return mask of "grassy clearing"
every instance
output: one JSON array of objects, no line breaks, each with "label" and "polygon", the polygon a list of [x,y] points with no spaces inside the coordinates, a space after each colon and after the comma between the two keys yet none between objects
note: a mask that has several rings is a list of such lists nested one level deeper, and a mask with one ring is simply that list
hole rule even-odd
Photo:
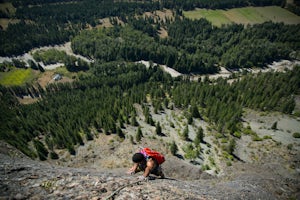
[{"label": "grassy clearing", "polygon": [[[13,17],[15,15],[16,9],[17,8],[14,8],[12,4],[8,2],[4,2],[6,3],[0,3],[0,11],[7,14],[8,16]],[[12,19],[0,18],[0,23],[1,27],[5,30],[7,29],[9,23],[17,23],[21,20],[16,19]]]},{"label": "grassy clearing", "polygon": [[16,19],[10,19],[0,18],[0,24],[4,30],[6,30],[9,24],[15,24],[20,22],[20,20]]},{"label": "grassy clearing", "polygon": [[222,10],[216,10],[200,9],[196,9],[198,10],[183,12],[184,16],[188,18],[195,19],[205,18],[209,21],[213,23],[212,24],[216,26],[220,26],[223,24],[228,24],[232,23],[230,19],[226,16],[224,15],[224,11]]},{"label": "grassy clearing", "polygon": [[[268,19],[260,13],[253,7],[245,7],[247,8],[243,8],[231,9],[227,11],[223,11],[224,15],[228,17],[230,21],[239,24],[249,24],[262,23],[266,21],[268,21]],[[264,7],[263,9],[265,9]]]},{"label": "grassy clearing", "polygon": [[72,72],[68,71],[66,67],[60,67],[55,69],[55,73],[63,75],[63,76],[71,78],[79,75],[80,74],[86,74],[86,72]]},{"label": "grassy clearing", "polygon": [[300,24],[300,17],[280,7],[276,6],[269,6],[265,7],[251,7],[237,8],[226,10],[215,10],[199,9],[192,11],[183,11],[184,16],[188,18],[195,19],[205,18],[209,21],[214,25],[219,27],[223,24],[237,23],[238,24],[253,24],[267,22],[265,21],[282,22],[288,24]]},{"label": "grassy clearing", "polygon": [[26,83],[26,82],[30,82],[34,77],[34,72],[33,74],[32,69],[15,69],[8,72],[6,72],[0,73],[0,84],[6,86],[22,85]]},{"label": "grassy clearing", "polygon": [[4,3],[0,3],[0,10],[5,13],[10,15],[14,15],[16,11],[16,8],[11,4],[13,3],[6,2]]},{"label": "grassy clearing", "polygon": [[263,13],[264,16],[270,20],[276,22],[282,22],[286,24],[300,24],[300,16],[295,15],[295,14],[290,12],[287,10],[277,6],[271,6],[267,7],[260,7],[256,8],[257,12],[262,13]]}]

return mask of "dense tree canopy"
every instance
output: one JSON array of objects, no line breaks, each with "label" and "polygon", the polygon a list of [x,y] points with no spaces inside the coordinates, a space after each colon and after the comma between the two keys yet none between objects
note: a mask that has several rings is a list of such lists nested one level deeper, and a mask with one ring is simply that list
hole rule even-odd
[{"label": "dense tree canopy", "polygon": [[[29,84],[23,88],[17,87],[7,88],[1,86],[1,134],[1,138],[16,146],[28,155],[35,156],[34,151],[30,150],[26,143],[37,137],[44,138],[45,144],[50,151],[50,155],[55,155],[54,148],[66,148],[74,155],[74,145],[83,145],[85,139],[90,140],[99,132],[122,135],[120,131],[124,123],[130,124],[135,116],[134,103],[146,104],[146,96],[150,95],[153,102],[159,100],[162,106],[165,94],[169,94],[171,102],[178,108],[187,109],[192,105],[191,113],[196,117],[203,116],[209,119],[210,123],[214,124],[220,132],[233,134],[241,128],[241,119],[243,107],[268,111],[276,110],[281,112],[290,114],[293,110],[295,105],[293,95],[300,93],[299,82],[300,71],[299,67],[285,73],[260,73],[257,77],[247,76],[231,84],[227,84],[226,80],[220,79],[213,84],[206,82],[192,82],[184,80],[172,80],[170,76],[164,73],[157,67],[146,69],[143,65],[131,63],[117,62],[106,63],[96,62],[92,67],[90,75],[81,76],[80,80],[70,83],[49,85],[45,90],[38,88],[33,89]],[[42,96],[41,100],[36,103],[25,105],[19,105],[15,97],[25,95],[29,93],[34,96]],[[41,143],[35,142],[35,146],[41,151],[37,156],[44,160],[47,152]],[[197,108],[201,108],[199,113],[194,110]],[[148,115],[146,107],[144,113]],[[151,122],[153,126],[159,126]]]},{"label": "dense tree canopy", "polygon": [[[230,84],[223,78],[212,83],[207,80],[203,82],[193,82],[181,77],[173,79],[158,66],[147,67],[134,61],[147,60],[171,67],[182,73],[216,73],[221,65],[229,69],[251,67],[264,67],[266,63],[279,59],[287,59],[300,51],[300,38],[299,25],[289,25],[267,22],[262,24],[245,26],[234,24],[221,27],[215,27],[205,19],[190,20],[178,15],[182,9],[191,9],[196,7],[215,8],[228,8],[247,5],[260,5],[281,4],[280,0],[220,1],[199,0],[177,1],[138,1],[84,0],[74,1],[40,0],[28,1],[13,0],[13,4],[18,8],[15,15],[21,22],[14,24],[10,24],[6,30],[0,30],[0,56],[19,55],[34,47],[57,44],[71,40],[74,52],[96,60],[90,65],[61,52],[51,51],[33,55],[37,60],[50,63],[62,60],[69,71],[86,70],[72,83],[49,84],[46,88],[29,84],[22,86],[4,87],[0,85],[0,137],[32,157],[39,157],[42,161],[48,157],[57,158],[56,149],[66,148],[72,154],[76,153],[75,149],[76,145],[84,145],[85,140],[91,140],[100,133],[116,134],[123,138],[124,124],[138,126],[134,104],[137,103],[142,105],[145,121],[156,128],[159,134],[163,134],[159,123],[154,122],[146,102],[146,97],[150,97],[155,113],[171,105],[189,111],[189,123],[195,118],[205,118],[221,133],[236,136],[235,132],[241,130],[241,118],[244,107],[266,111],[279,111],[290,115],[295,108],[294,95],[300,93],[300,70],[299,66],[292,71],[281,73],[260,73],[255,76],[245,76]],[[135,17],[145,12],[157,10],[164,7],[178,10],[173,20],[160,21],[149,17]],[[40,98],[38,102],[26,105],[19,104],[16,97],[22,98],[25,94],[35,98]],[[99,18],[109,17],[114,26],[113,28],[98,28]],[[158,34],[162,27],[168,31],[168,37],[159,39]],[[24,62],[12,61],[16,67],[25,67]],[[184,138],[189,140],[187,124]],[[5,71],[8,66],[1,65],[1,70]],[[119,25],[119,18],[127,24]],[[195,144],[201,142],[200,134]],[[227,152],[233,152],[230,147]],[[94,28],[85,30],[89,26]],[[32,69],[39,69],[36,65]]]},{"label": "dense tree canopy", "polygon": [[85,31],[72,39],[72,47],[76,53],[90,57],[107,61],[122,60],[129,61],[150,60],[160,64],[166,64],[171,67],[182,73],[215,73],[219,70],[218,66],[223,66],[230,69],[258,67],[263,67],[267,64],[279,59],[289,59],[292,52],[298,52],[300,48],[300,41],[299,25],[285,25],[281,23],[275,23],[267,22],[262,24],[245,27],[241,25],[234,24],[219,28],[213,26],[207,20],[203,19],[198,20],[180,19],[165,25],[168,30],[169,37],[165,39],[156,39],[149,34],[133,29],[146,20],[134,21],[134,25],[130,24],[124,27],[120,26],[115,26],[114,28],[98,29],[91,31]]},{"label": "dense tree canopy", "polygon": [[[240,25],[235,24],[220,28],[214,27],[205,19],[195,20],[183,19],[185,20],[178,20],[168,26],[169,39],[163,41],[163,44],[174,46],[182,52],[181,60],[173,67],[181,71],[179,67],[186,66],[184,70],[191,71],[200,71],[208,73],[215,72],[215,65],[221,65],[227,68],[262,67],[266,64],[278,59],[288,59],[292,51],[299,51],[300,47],[299,34],[299,25],[285,25],[281,23],[274,23],[268,22],[251,26],[244,27]],[[200,64],[202,67],[198,68]]]},{"label": "dense tree canopy", "polygon": [[17,0],[12,2],[17,8],[14,18],[20,19],[21,23],[9,24],[6,30],[0,30],[0,56],[19,55],[35,47],[59,44],[69,40],[73,36],[80,30],[86,28],[88,24],[94,26],[100,23],[99,19],[107,17],[124,16],[139,14],[147,11],[151,11],[159,9],[158,2],[148,2],[141,3],[127,2],[114,2],[110,0],[97,1],[93,0],[71,1],[44,0],[28,1],[19,1]]}]

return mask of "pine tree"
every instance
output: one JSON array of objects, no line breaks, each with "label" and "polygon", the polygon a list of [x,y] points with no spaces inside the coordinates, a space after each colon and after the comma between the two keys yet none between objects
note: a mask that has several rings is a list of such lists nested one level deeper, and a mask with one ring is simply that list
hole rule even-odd
[{"label": "pine tree", "polygon": [[276,123],[275,121],[271,127],[272,130],[277,130],[277,120]]},{"label": "pine tree", "polygon": [[186,141],[190,140],[189,139],[189,132],[188,125],[187,125],[184,130],[182,134],[182,139]]},{"label": "pine tree", "polygon": [[117,135],[121,138],[125,138],[125,135],[120,127],[117,127]]},{"label": "pine tree", "polygon": [[157,122],[156,127],[156,134],[160,136],[162,135],[162,129],[160,125],[160,122]]},{"label": "pine tree", "polygon": [[197,118],[201,118],[201,116],[196,105],[192,105],[191,109],[190,113],[191,112],[192,117]]},{"label": "pine tree", "polygon": [[205,142],[203,141],[204,135],[203,130],[201,126],[198,128],[197,134],[196,132],[196,136],[194,140],[194,144],[197,146],[199,146],[201,142]]},{"label": "pine tree", "polygon": [[42,160],[42,161],[47,159],[49,151],[48,153],[48,151],[45,147],[43,143],[36,139],[34,140],[33,141],[34,145],[36,149],[40,160]]},{"label": "pine tree", "polygon": [[170,146],[170,150],[172,155],[176,155],[178,150],[178,147],[176,143],[174,142],[176,141],[173,141]]},{"label": "pine tree", "polygon": [[191,114],[188,114],[187,119],[189,125],[190,123],[190,126],[193,122],[193,118]]},{"label": "pine tree", "polygon": [[141,139],[143,136],[142,132],[140,127],[139,126],[136,134],[136,141],[139,142],[141,141]]},{"label": "pine tree", "polygon": [[130,124],[133,126],[138,126],[138,123],[136,119],[136,113],[135,112],[131,112],[131,120]]},{"label": "pine tree", "polygon": [[131,144],[134,144],[135,143],[134,140],[133,136],[131,134],[130,136],[130,140]]}]

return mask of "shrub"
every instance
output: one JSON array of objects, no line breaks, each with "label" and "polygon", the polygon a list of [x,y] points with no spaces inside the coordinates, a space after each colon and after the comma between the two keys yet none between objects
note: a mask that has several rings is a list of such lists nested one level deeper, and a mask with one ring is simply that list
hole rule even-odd
[{"label": "shrub", "polygon": [[183,148],[183,149],[185,153],[184,157],[187,159],[191,159],[192,160],[196,159],[199,155],[200,154],[198,149],[193,147],[193,145],[191,144],[188,145]]},{"label": "shrub", "polygon": [[223,138],[224,136],[220,133],[219,132],[216,134],[216,138]]},{"label": "shrub", "polygon": [[205,164],[207,165],[202,165],[201,169],[204,171],[209,170],[210,170],[210,169],[209,165]]},{"label": "shrub", "polygon": [[209,156],[209,158],[208,158],[211,164],[211,165],[215,166],[216,164],[213,158],[214,157]]},{"label": "shrub", "polygon": [[222,138],[221,141],[221,143],[227,143],[228,142],[227,138]]},{"label": "shrub", "polygon": [[295,111],[294,116],[299,117],[300,117],[300,112],[298,112],[300,111],[296,112]]},{"label": "shrub", "polygon": [[236,131],[236,132],[233,133],[233,137],[234,136],[238,138],[241,138],[241,132]]},{"label": "shrub", "polygon": [[232,165],[231,161],[227,161],[226,164],[228,166],[232,166]]},{"label": "shrub", "polygon": [[223,157],[229,161],[233,161],[234,159],[234,157],[226,151],[225,151],[221,154],[223,154]]},{"label": "shrub", "polygon": [[53,151],[54,152],[50,152],[50,158],[53,159],[58,159],[59,158],[58,154]]},{"label": "shrub", "polygon": [[293,144],[288,144],[287,147],[288,150],[292,150],[293,148]]},{"label": "shrub", "polygon": [[71,155],[76,155],[76,152],[73,145],[71,144],[70,143],[67,147],[68,150]]},{"label": "shrub", "polygon": [[170,127],[175,128],[175,126],[173,122],[170,122]]},{"label": "shrub", "polygon": [[296,138],[300,138],[300,133],[299,132],[295,132],[294,134],[293,132],[293,137]]},{"label": "shrub", "polygon": [[262,141],[264,139],[260,138],[257,134],[253,135],[252,136],[252,141]]},{"label": "shrub", "polygon": [[272,137],[268,135],[267,135],[262,138],[264,139],[272,139]]},{"label": "shrub", "polygon": [[243,133],[246,135],[255,135],[256,133],[252,130],[250,126],[248,127],[247,128],[243,130]]}]

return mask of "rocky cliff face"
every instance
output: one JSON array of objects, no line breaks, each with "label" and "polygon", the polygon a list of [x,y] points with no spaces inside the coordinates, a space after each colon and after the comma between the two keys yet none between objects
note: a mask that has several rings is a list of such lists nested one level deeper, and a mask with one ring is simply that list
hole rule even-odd
[{"label": "rocky cliff face", "polygon": [[[262,165],[239,163],[229,168],[225,171],[224,175],[217,177],[210,175],[194,168],[175,159],[172,159],[165,163],[165,169],[166,179],[161,179],[155,178],[154,180],[138,182],[137,175],[131,176],[126,174],[126,169],[116,169],[112,170],[104,169],[73,168],[56,166],[48,163],[35,161],[28,158],[7,144],[1,141],[0,150],[0,199],[252,199],[286,199],[290,198],[299,199],[299,173],[286,173],[283,167],[279,166],[275,163],[271,163]],[[179,176],[174,178],[174,173]]]}]

